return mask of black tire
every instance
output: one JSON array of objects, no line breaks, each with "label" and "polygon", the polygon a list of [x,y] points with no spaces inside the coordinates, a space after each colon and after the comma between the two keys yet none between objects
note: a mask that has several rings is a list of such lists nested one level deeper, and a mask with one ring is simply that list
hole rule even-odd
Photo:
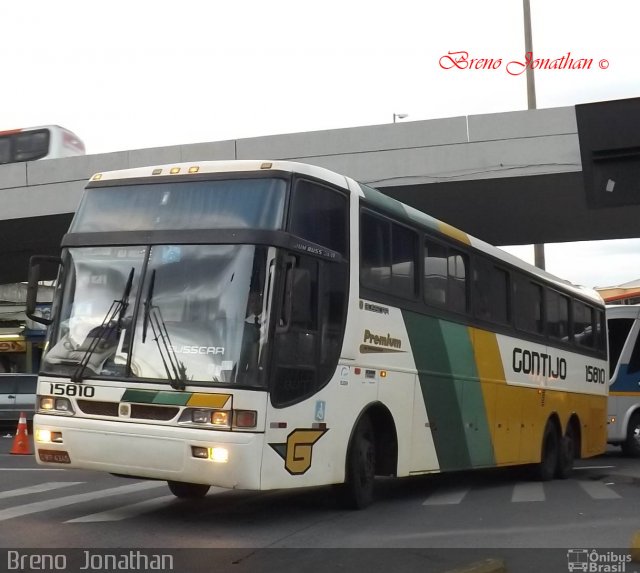
[{"label": "black tire", "polygon": [[339,490],[342,506],[351,509],[364,509],[372,503],[374,496],[375,470],[375,443],[373,431],[369,420],[365,417],[360,420],[352,438],[347,457],[345,483],[341,485]]},{"label": "black tire", "polygon": [[564,437],[560,440],[556,473],[556,477],[560,479],[568,479],[573,472],[574,462],[576,455],[577,444],[573,428],[569,425]]},{"label": "black tire", "polygon": [[621,445],[623,453],[628,456],[637,458],[640,457],[640,411],[635,411],[631,416],[627,429],[627,433],[625,441]]},{"label": "black tire", "polygon": [[168,481],[168,486],[172,494],[179,498],[185,498],[192,499],[205,497],[211,487],[207,485],[182,482]]},{"label": "black tire", "polygon": [[558,466],[559,454],[559,450],[558,435],[552,423],[548,421],[543,435],[541,454],[541,460],[537,466],[536,470],[537,476],[540,481],[549,481],[554,478]]}]

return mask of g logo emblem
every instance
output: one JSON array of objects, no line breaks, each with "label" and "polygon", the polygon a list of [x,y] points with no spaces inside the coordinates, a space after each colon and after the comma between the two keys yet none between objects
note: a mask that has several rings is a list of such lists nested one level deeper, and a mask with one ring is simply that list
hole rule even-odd
[{"label": "g logo emblem", "polygon": [[284,459],[286,470],[293,475],[301,475],[308,471],[312,463],[312,452],[314,444],[329,430],[305,429],[296,429],[288,436],[286,444],[270,444],[273,449]]}]

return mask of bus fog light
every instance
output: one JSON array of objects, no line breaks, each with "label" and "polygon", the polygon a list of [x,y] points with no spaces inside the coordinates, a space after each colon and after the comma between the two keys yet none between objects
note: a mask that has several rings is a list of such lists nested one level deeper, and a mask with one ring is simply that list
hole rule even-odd
[{"label": "bus fog light", "polygon": [[47,430],[37,429],[35,433],[35,439],[37,442],[44,443],[51,443],[52,439],[51,431]]},{"label": "bus fog light", "polygon": [[191,447],[193,457],[203,459],[208,459],[209,457],[209,452],[208,448],[195,446]]},{"label": "bus fog light", "polygon": [[220,426],[229,427],[229,412],[225,410],[215,410],[211,415],[211,423],[215,426]]},{"label": "bus fog light", "polygon": [[216,447],[211,450],[211,458],[213,462],[220,463],[228,463],[228,449],[221,447]]}]

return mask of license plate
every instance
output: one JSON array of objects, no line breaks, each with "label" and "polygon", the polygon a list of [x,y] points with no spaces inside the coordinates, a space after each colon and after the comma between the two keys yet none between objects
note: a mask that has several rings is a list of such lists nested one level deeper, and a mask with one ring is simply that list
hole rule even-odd
[{"label": "license plate", "polygon": [[66,451],[48,450],[40,450],[39,448],[38,453],[39,457],[42,462],[67,464],[71,463],[69,455]]}]

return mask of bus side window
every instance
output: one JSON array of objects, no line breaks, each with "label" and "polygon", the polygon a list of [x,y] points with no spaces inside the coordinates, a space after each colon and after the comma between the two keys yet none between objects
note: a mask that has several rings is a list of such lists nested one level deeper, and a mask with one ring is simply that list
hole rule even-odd
[{"label": "bus side window", "polygon": [[473,297],[474,315],[479,319],[502,324],[506,323],[510,320],[509,313],[509,273],[495,266],[490,261],[477,257],[473,269],[473,276],[474,288]]},{"label": "bus side window", "polygon": [[552,338],[564,341],[568,341],[569,337],[569,299],[555,291],[548,289],[547,292],[546,317],[547,321],[547,334]]},{"label": "bus side window", "polygon": [[574,340],[578,345],[591,348],[595,346],[596,340],[596,336],[595,309],[579,301],[573,301],[573,334]]},{"label": "bus side window", "polygon": [[447,302],[448,284],[448,269],[447,248],[436,243],[426,240],[424,252],[424,298],[426,303],[441,307],[446,307]]},{"label": "bus side window", "polygon": [[637,336],[635,342],[629,361],[627,373],[632,374],[636,373],[640,371],[640,336]]},{"label": "bus side window", "polygon": [[544,323],[542,310],[543,306],[543,290],[541,285],[532,282],[523,276],[516,276],[514,283],[514,316],[516,328],[523,331],[538,334],[543,334]]}]

